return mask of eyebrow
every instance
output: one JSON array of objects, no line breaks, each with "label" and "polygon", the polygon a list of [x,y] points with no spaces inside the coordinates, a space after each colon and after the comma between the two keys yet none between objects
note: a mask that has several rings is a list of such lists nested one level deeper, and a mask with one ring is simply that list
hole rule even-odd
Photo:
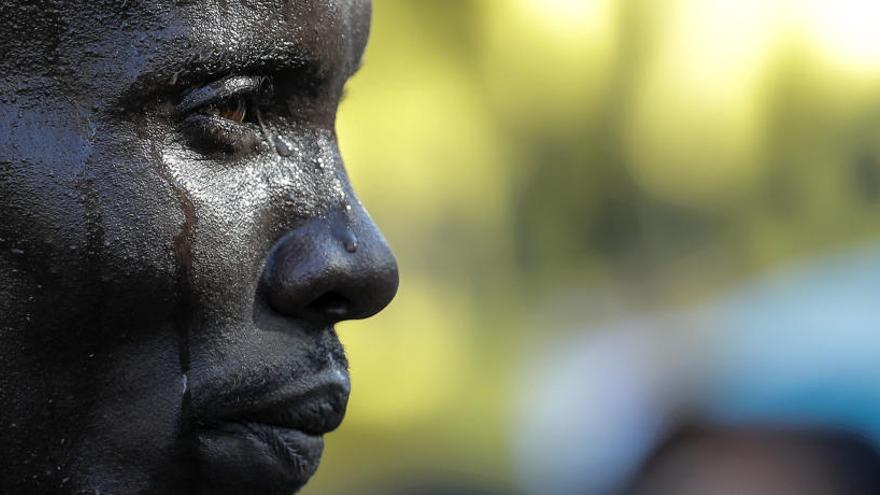
[{"label": "eyebrow", "polygon": [[180,39],[169,42],[150,58],[156,62],[146,66],[121,93],[118,103],[125,107],[136,103],[151,95],[180,90],[233,75],[270,75],[288,71],[296,71],[316,82],[340,75],[340,71],[344,71],[343,77],[348,78],[355,74],[362,65],[362,56],[352,64],[345,60],[341,64],[309,52],[302,46],[289,42],[273,43],[262,46],[249,45],[193,48],[192,40]]},{"label": "eyebrow", "polygon": [[142,97],[153,92],[183,88],[237,73],[242,74],[251,74],[268,70],[301,69],[316,63],[295,55],[280,56],[276,53],[261,53],[254,51],[250,53],[244,50],[226,51],[221,52],[208,49],[200,50],[167,48],[152,59],[157,62],[152,66],[148,66],[141,71],[123,92],[122,100],[127,100],[131,97]]}]

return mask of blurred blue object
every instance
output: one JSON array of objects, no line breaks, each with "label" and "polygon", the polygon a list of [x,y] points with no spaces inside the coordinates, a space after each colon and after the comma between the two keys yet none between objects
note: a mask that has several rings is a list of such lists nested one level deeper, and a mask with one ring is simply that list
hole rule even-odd
[{"label": "blurred blue object", "polygon": [[778,273],[742,287],[705,310],[704,320],[713,330],[705,348],[703,367],[707,377],[698,396],[707,418],[723,422],[781,422],[786,424],[842,427],[869,435],[875,443],[880,444],[880,250],[873,248],[840,254]]},{"label": "blurred blue object", "polygon": [[685,417],[720,425],[741,426],[750,424],[842,429],[862,435],[880,446],[880,247],[871,246],[792,266],[747,283],[698,308],[636,318],[597,328],[586,328],[551,345],[526,365],[524,383],[528,383],[518,405],[519,417],[514,430],[517,466],[525,493],[584,494],[614,494],[679,418]]}]

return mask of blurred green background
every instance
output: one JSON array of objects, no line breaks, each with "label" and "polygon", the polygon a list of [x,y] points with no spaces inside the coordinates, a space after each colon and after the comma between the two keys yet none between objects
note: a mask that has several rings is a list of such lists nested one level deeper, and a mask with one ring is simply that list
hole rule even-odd
[{"label": "blurred green background", "polygon": [[525,358],[548,337],[583,321],[596,321],[635,311],[695,303],[770,267],[880,236],[880,2],[847,0],[374,0],[373,33],[362,71],[350,84],[337,127],[352,182],[398,255],[402,278],[398,298],[384,313],[368,321],[344,324],[340,332],[351,358],[354,390],[344,427],[329,436],[321,471],[303,493],[312,495],[421,493],[436,480],[452,493],[516,493],[519,487],[510,454],[515,435],[512,416]]}]

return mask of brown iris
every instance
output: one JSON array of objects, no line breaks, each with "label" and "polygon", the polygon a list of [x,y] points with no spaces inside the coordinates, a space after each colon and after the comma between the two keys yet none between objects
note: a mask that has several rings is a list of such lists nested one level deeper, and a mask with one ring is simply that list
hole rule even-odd
[{"label": "brown iris", "polygon": [[211,112],[230,121],[241,124],[245,119],[247,111],[247,106],[243,97],[232,97],[219,104],[214,105]]}]

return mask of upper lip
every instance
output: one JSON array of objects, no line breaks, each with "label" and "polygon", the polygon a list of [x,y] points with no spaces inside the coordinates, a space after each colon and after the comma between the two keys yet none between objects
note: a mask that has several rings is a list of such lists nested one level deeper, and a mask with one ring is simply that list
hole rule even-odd
[{"label": "upper lip", "polygon": [[[251,423],[298,430],[310,435],[319,436],[334,430],[340,425],[344,416],[350,391],[350,381],[346,372],[339,370],[329,370],[311,377],[278,387],[272,391],[254,399],[248,399],[227,406],[208,417],[202,422],[204,426],[219,425],[226,423]],[[253,397],[246,390],[233,395],[240,397]]]}]

